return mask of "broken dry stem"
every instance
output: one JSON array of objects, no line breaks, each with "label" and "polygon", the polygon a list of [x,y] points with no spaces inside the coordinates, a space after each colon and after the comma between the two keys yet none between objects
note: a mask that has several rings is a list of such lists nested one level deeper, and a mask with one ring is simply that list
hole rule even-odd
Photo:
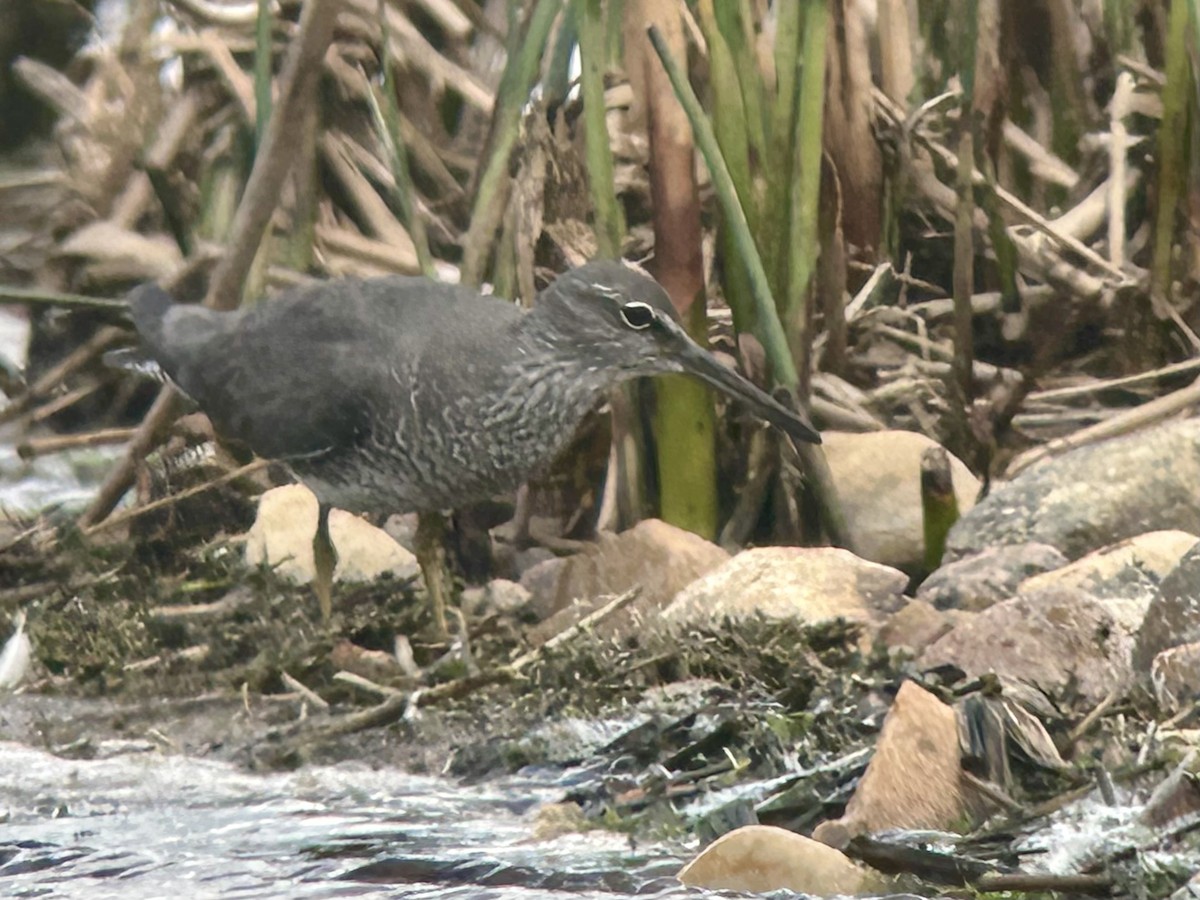
[{"label": "broken dry stem", "polygon": [[87,447],[103,446],[123,443],[131,439],[136,432],[131,428],[112,428],[74,435],[59,435],[27,439],[18,444],[16,449],[19,457],[24,460],[28,460],[62,451]]},{"label": "broken dry stem", "polygon": [[1113,437],[1131,433],[1145,427],[1159,423],[1200,403],[1200,378],[1186,387],[1123,412],[1112,415],[1104,421],[1049,442],[1026,452],[1015,458],[1008,467],[1007,474],[1011,477],[1042,459],[1060,455],[1070,450]]},{"label": "broken dry stem", "polygon": [[125,337],[121,329],[105,326],[34,382],[25,393],[0,411],[0,424],[15,420],[29,410],[35,402],[52,394],[72,375],[94,361],[99,355]]}]

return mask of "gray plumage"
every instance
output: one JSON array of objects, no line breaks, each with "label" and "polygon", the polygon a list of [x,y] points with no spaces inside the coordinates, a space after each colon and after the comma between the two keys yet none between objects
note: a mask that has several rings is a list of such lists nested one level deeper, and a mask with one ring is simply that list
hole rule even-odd
[{"label": "gray plumage", "polygon": [[325,503],[353,510],[397,512],[448,509],[516,487],[567,443],[578,423],[612,386],[636,376],[686,371],[705,379],[800,440],[820,441],[811,425],[726,368],[687,338],[664,291],[655,281],[618,262],[595,262],[566,273],[541,294],[533,310],[525,314],[509,302],[464,288],[411,277],[332,281],[288,292],[244,310],[222,313],[195,306],[174,305],[160,288],[145,285],[131,296],[132,315],[147,352],[210,417],[220,435],[243,443],[260,456],[283,460]]}]

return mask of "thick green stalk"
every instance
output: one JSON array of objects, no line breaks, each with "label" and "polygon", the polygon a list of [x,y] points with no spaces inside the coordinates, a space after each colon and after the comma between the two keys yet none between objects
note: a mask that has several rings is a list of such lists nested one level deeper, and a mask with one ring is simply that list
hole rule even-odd
[{"label": "thick green stalk", "polygon": [[792,139],[794,161],[792,165],[788,286],[783,305],[783,317],[787,324],[789,344],[802,372],[807,370],[808,325],[807,300],[819,252],[819,208],[825,80],[825,56],[828,14],[825,0],[805,0],[802,57],[803,65],[799,90],[799,108]]},{"label": "thick green stalk", "polygon": [[[758,235],[760,222],[753,185],[746,118],[740,82],[733,56],[718,21],[713,0],[701,0],[696,9],[708,49],[710,73],[709,82],[713,95],[713,127],[721,153],[727,165],[741,206],[752,234]],[[757,320],[751,288],[744,267],[731,264],[722,267],[722,285],[726,299],[733,313],[735,326],[740,331],[754,334],[757,330]],[[717,230],[723,259],[732,261],[738,254],[730,223],[723,221]],[[772,292],[778,288],[777,283],[771,282]]]},{"label": "thick green stalk", "polygon": [[[1200,51],[1200,0],[1188,0],[1189,12],[1189,21],[1191,28],[1195,47]],[[1194,79],[1200,80],[1200,74],[1193,70],[1193,75]]]},{"label": "thick green stalk", "polygon": [[[695,148],[686,117],[663,69],[634,63],[644,70],[645,109],[650,152],[649,170],[655,246],[654,273],[669,294],[689,334],[702,346],[708,341],[700,201],[695,169]],[[655,441],[660,515],[664,520],[711,540],[716,537],[719,515],[719,497],[716,478],[715,419],[713,399],[707,387],[691,378],[675,377],[655,381],[656,403]],[[642,3],[626,19],[635,33],[652,24],[658,25],[677,53],[686,53],[687,43],[680,12],[670,3]],[[633,50],[640,58],[648,49],[640,35]]]},{"label": "thick green stalk", "polygon": [[272,17],[270,0],[258,0],[256,31],[254,70],[255,78],[255,140],[256,148],[262,142],[271,113],[272,99]]},{"label": "thick green stalk", "polygon": [[739,201],[749,223],[755,223],[757,219],[753,191],[746,115],[736,63],[720,27],[713,5],[714,0],[701,0],[698,6],[699,20],[708,48],[711,86],[714,96],[713,125],[717,141],[735,187]]},{"label": "thick green stalk", "polygon": [[1133,36],[1136,31],[1135,19],[1138,9],[1135,4],[1131,4],[1126,0],[1103,0],[1103,14],[1108,40],[1114,54],[1120,52],[1127,52],[1133,42]]},{"label": "thick green stalk", "polygon": [[1021,303],[1018,282],[1018,260],[1016,248],[1009,235],[996,188],[995,163],[980,153],[979,167],[986,180],[986,186],[982,195],[982,205],[987,218],[989,236],[996,262],[996,271],[1002,295],[1002,309],[1012,314],[1020,311]]},{"label": "thick green stalk", "polygon": [[[750,281],[758,319],[758,333],[775,381],[791,391],[796,391],[799,379],[775,305],[768,278],[731,178],[711,126],[683,71],[671,56],[667,45],[658,29],[652,26],[648,30],[649,37],[690,123],[694,138],[707,164],[725,221]],[[853,545],[826,460],[818,447],[797,444],[796,448],[813,488],[822,521],[830,538],[841,546],[853,549]]]},{"label": "thick green stalk", "polygon": [[798,377],[775,306],[768,279],[729,171],[712,128],[685,74],[673,58],[660,32],[652,25],[648,30],[650,40],[671,82],[672,87],[688,118],[697,144],[706,163],[727,225],[731,230],[738,254],[749,276],[756,309],[760,335],[775,381],[794,391]]},{"label": "thick green stalk", "polygon": [[926,574],[935,571],[941,564],[949,531],[959,517],[959,511],[948,453],[940,446],[923,451],[920,463],[920,488],[922,507],[924,546],[924,567]]},{"label": "thick green stalk", "polygon": [[782,188],[792,183],[793,152],[792,141],[797,109],[796,95],[800,68],[800,55],[802,38],[801,19],[802,3],[790,2],[779,5],[774,48],[776,87],[771,107],[769,154],[764,167],[773,188],[765,197],[764,222],[762,246],[767,270],[776,296],[783,296],[786,290],[788,263],[791,192]]},{"label": "thick green stalk", "polygon": [[571,86],[570,68],[571,62],[578,39],[574,7],[569,7],[554,35],[549,58],[542,83],[545,101],[549,109],[557,109],[565,102]]},{"label": "thick green stalk", "polygon": [[417,207],[409,160],[400,129],[400,116],[386,20],[383,16],[383,45],[384,49],[382,99],[378,90],[373,87],[368,96],[375,127],[383,143],[395,187],[395,194],[403,224],[412,238],[420,270],[427,277],[435,277],[435,270],[424,223]]},{"label": "thick green stalk", "polygon": [[316,222],[319,208],[319,178],[316,159],[319,130],[320,111],[315,104],[305,108],[303,114],[307,121],[307,126],[301,130],[301,135],[295,149],[295,159],[291,175],[294,191],[291,222],[286,235],[282,237],[281,256],[288,266],[299,272],[308,271],[313,261],[315,245]]},{"label": "thick green stalk", "polygon": [[795,109],[795,96],[800,68],[801,26],[801,3],[785,3],[778,9],[774,50],[776,89],[771,111],[770,129],[775,148],[772,153],[774,163],[790,162],[790,153],[779,151],[788,146]]},{"label": "thick green stalk", "polygon": [[594,227],[600,256],[613,259],[620,257],[622,237],[625,230],[622,212],[614,192],[613,162],[609,140],[603,78],[605,62],[606,37],[601,0],[574,0],[572,9],[578,29],[582,65],[581,80],[585,126],[586,155],[589,185],[595,217]]},{"label": "thick green stalk", "polygon": [[[693,378],[680,375],[656,378],[655,436],[658,478],[659,514],[663,520],[710,540],[716,540],[719,521],[719,497],[716,484],[717,469],[714,406],[710,388]],[[706,344],[707,317],[703,289],[684,313],[684,325],[691,336],[701,344]]]},{"label": "thick green stalk", "polygon": [[963,87],[963,95],[957,141],[958,165],[956,175],[957,202],[954,231],[954,264],[952,278],[955,329],[952,385],[956,422],[962,441],[966,442],[970,433],[966,417],[972,398],[973,342],[971,297],[974,291],[974,199],[973,184],[976,117],[974,101],[978,31],[978,0],[967,0],[964,49],[960,64],[960,77]]},{"label": "thick green stalk", "polygon": [[753,24],[749,0],[720,0],[715,9],[718,26],[731,55],[745,118],[745,139],[749,145],[752,159],[757,160],[760,167],[765,160],[767,149],[766,116],[763,97],[764,92],[762,75],[753,44]]},{"label": "thick green stalk", "polygon": [[509,159],[518,137],[521,112],[537,75],[544,48],[554,21],[562,7],[562,0],[537,0],[519,53],[509,56],[499,87],[493,118],[493,147],[478,181],[469,228],[464,240],[462,279],[465,284],[476,285],[482,282],[494,238],[500,226],[507,194],[506,187]]}]

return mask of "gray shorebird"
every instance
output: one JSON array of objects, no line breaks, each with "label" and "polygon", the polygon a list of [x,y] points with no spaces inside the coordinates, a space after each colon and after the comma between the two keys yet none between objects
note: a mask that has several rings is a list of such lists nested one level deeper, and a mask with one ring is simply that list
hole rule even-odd
[{"label": "gray shorebird", "polygon": [[[356,512],[441,512],[514,489],[551,460],[609,389],[631,378],[681,372],[698,377],[797,440],[820,443],[820,436],[803,414],[790,410],[719,361],[687,336],[663,287],[639,270],[617,262],[599,260],[567,272],[542,291],[529,313],[500,298],[419,277],[337,280],[288,291],[252,307],[228,313],[176,303],[157,285],[143,285],[130,296],[133,319],[146,350],[175,384],[207,413],[219,435],[245,445],[260,457],[283,461],[318,497],[323,508],[315,544],[317,562],[316,591],[328,621],[334,557],[326,526],[330,505]],[[431,563],[436,541],[419,529],[417,549],[439,629],[445,630],[442,566]]]}]

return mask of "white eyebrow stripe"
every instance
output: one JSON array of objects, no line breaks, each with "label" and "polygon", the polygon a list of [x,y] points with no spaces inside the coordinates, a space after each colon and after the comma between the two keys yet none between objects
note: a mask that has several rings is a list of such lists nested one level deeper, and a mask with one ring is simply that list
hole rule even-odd
[{"label": "white eyebrow stripe", "polygon": [[604,296],[614,299],[621,297],[620,291],[612,289],[606,284],[592,282],[588,285]]}]

